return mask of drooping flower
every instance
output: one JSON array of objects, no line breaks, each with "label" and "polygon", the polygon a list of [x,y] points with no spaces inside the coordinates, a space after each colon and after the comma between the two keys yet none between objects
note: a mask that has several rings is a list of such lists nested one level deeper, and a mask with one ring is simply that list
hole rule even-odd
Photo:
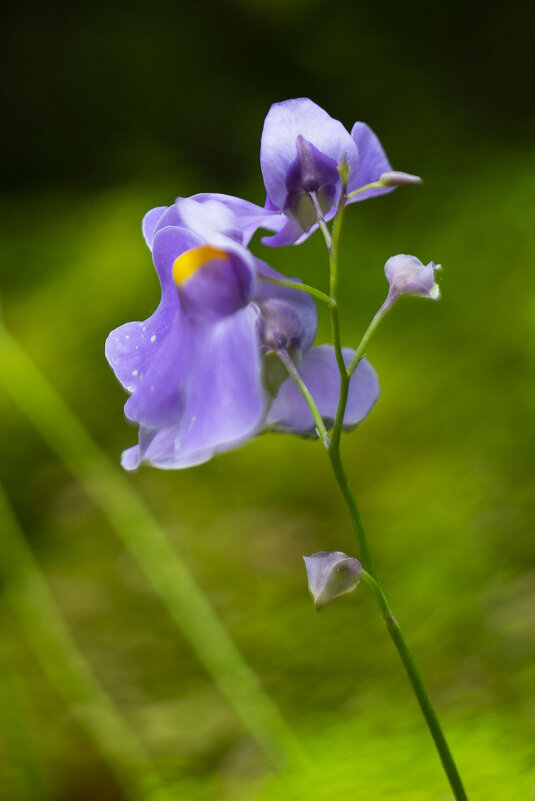
[{"label": "drooping flower", "polygon": [[432,299],[438,299],[440,295],[440,290],[435,278],[435,273],[441,267],[430,261],[426,266],[415,256],[404,254],[399,254],[388,259],[385,265],[385,274],[390,287],[387,302],[390,306],[399,297],[403,295],[413,295],[425,297]]},{"label": "drooping flower", "polygon": [[[271,283],[282,277],[263,262],[254,258],[243,243],[243,233],[230,207],[212,199],[181,199],[172,206],[150,211],[143,220],[143,232],[151,250],[163,293],[157,311],[144,322],[127,323],[109,334],[105,353],[120,382],[131,395],[125,406],[126,417],[139,425],[139,444],[123,453],[123,467],[134,470],[143,460],[161,468],[183,468],[204,462],[216,453],[236,447],[264,429],[275,396],[288,397],[288,377],[275,354],[283,348],[296,363],[307,369],[308,360],[320,348],[312,348],[317,322],[316,306],[308,293]],[[323,392],[322,412],[328,420],[334,416],[338,397],[338,382],[328,358],[320,359],[315,370]],[[290,392],[290,404],[279,403],[278,429],[298,433],[308,433],[308,409],[296,411]],[[368,373],[355,378],[351,390],[369,398],[369,411],[378,394],[376,375],[370,367]],[[363,408],[349,407],[345,422],[349,428],[363,418]]]},{"label": "drooping flower", "polygon": [[360,583],[362,567],[358,560],[338,551],[334,552],[320,551],[312,555],[303,557],[307,573],[309,590],[312,595],[316,609],[320,610],[335,598],[353,591]]}]

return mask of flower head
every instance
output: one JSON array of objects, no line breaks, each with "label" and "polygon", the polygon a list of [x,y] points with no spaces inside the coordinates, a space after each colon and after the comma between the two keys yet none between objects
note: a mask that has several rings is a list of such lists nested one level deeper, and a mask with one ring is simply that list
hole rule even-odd
[{"label": "flower head", "polygon": [[309,590],[312,595],[316,609],[320,610],[336,597],[353,591],[360,583],[362,567],[358,560],[338,551],[334,552],[320,551],[308,557],[303,556],[307,573]]},{"label": "flower head", "polygon": [[[296,407],[291,383],[275,355],[283,348],[304,371],[323,353],[313,372],[323,392],[323,411],[328,419],[334,416],[338,398],[338,380],[332,369],[335,360],[332,348],[312,348],[317,326],[317,312],[312,298],[307,293],[273,283],[282,277],[263,262],[253,257],[243,243],[245,236],[234,213],[226,205],[212,198],[178,200],[173,206],[153,208],[143,219],[143,232],[151,251],[163,294],[155,314],[142,322],[128,323],[111,332],[106,343],[106,355],[120,382],[131,395],[124,406],[127,418],[139,425],[139,444],[123,453],[123,466],[134,470],[143,460],[162,468],[183,468],[206,461],[216,453],[236,447],[268,427],[303,434],[309,431],[308,408]],[[378,390],[374,371],[369,366],[369,373],[353,380],[350,392],[367,395],[368,409],[348,407],[345,423],[349,427],[356,424],[375,402]],[[273,425],[269,413],[277,398],[277,425]]]},{"label": "flower head", "polygon": [[403,295],[413,295],[425,297],[432,299],[438,299],[440,291],[435,279],[435,272],[441,267],[430,261],[426,266],[415,256],[400,254],[388,259],[385,265],[385,274],[390,286],[388,301],[390,305],[399,297]]},{"label": "flower head", "polygon": [[[279,211],[283,216],[279,221],[264,219],[263,224],[276,230],[275,236],[264,239],[265,243],[274,246],[303,241],[316,224],[318,210],[327,220],[333,216],[342,190],[341,170],[348,176],[347,189],[348,193],[379,180],[380,176],[391,171],[391,167],[376,134],[365,124],[357,121],[350,134],[340,122],[332,118],[309,98],[299,98],[273,104],[268,113],[264,125],[261,143],[261,167],[267,194],[266,209]],[[385,185],[367,190],[353,198],[352,202],[390,191],[392,187]]]}]

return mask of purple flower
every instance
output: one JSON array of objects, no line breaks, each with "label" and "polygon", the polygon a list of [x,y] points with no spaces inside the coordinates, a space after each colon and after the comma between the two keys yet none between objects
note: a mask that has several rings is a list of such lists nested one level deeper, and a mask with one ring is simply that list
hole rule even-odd
[{"label": "purple flower", "polygon": [[390,286],[387,302],[390,306],[399,297],[403,295],[413,295],[425,297],[432,299],[438,299],[440,292],[439,287],[435,280],[435,271],[441,268],[432,261],[425,265],[416,257],[404,254],[399,254],[388,259],[385,265],[385,274]]},{"label": "purple flower", "polygon": [[[334,350],[331,346],[321,345],[313,348],[306,354],[299,366],[299,372],[310,391],[328,428],[332,426],[336,412],[339,380],[339,373]],[[293,382],[287,380],[282,386],[268,413],[266,425],[276,431],[298,433],[304,436],[316,436],[313,417],[303,397]],[[347,431],[353,428],[366,417],[379,397],[379,382],[374,369],[366,359],[361,359],[351,379],[346,410],[342,427]],[[349,365],[355,354],[353,349],[343,348],[344,361]]]},{"label": "purple flower", "polygon": [[[316,225],[316,213],[311,196],[327,220],[334,215],[342,187],[339,168],[345,167],[348,172],[347,193],[379,180],[382,174],[391,172],[391,166],[377,137],[367,124],[356,122],[350,134],[339,121],[332,118],[309,98],[299,98],[273,104],[265,120],[261,143],[261,167],[267,192],[266,209],[277,210],[284,215],[284,225],[279,221],[276,235],[263,240],[267,245],[276,246],[302,242]],[[390,191],[390,186],[371,188],[348,201],[355,202]],[[273,227],[273,221],[263,219],[262,224],[266,227]]]},{"label": "purple flower", "polygon": [[[155,313],[143,322],[128,323],[111,332],[106,343],[106,355],[120,382],[131,395],[125,406],[126,417],[139,425],[139,444],[125,451],[122,462],[127,469],[135,469],[143,460],[161,468],[183,468],[204,462],[216,453],[234,448],[262,431],[266,426],[297,433],[309,433],[308,408],[298,408],[286,373],[275,353],[283,348],[303,371],[310,371],[310,359],[315,366],[312,372],[322,392],[321,410],[329,420],[334,416],[338,398],[338,378],[333,374],[334,355],[331,348],[311,348],[318,324],[315,303],[307,293],[261,280],[283,278],[265,263],[253,257],[241,241],[245,236],[229,206],[212,199],[180,199],[172,206],[150,210],[143,220],[143,232],[151,251],[162,289],[161,301]],[[354,379],[350,392],[368,398],[370,410],[377,395],[377,380],[370,366]],[[355,425],[367,412],[357,404],[348,408],[347,427]],[[275,397],[277,397],[277,426],[267,420]]]},{"label": "purple flower", "polygon": [[336,597],[353,591],[360,583],[362,567],[359,561],[342,552],[334,552],[320,551],[308,557],[303,556],[307,573],[309,590],[312,595],[316,609],[320,610]]}]

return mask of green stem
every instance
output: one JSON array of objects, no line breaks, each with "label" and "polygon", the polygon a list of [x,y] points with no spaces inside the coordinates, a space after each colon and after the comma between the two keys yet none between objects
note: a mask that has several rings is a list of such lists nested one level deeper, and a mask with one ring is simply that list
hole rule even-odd
[{"label": "green stem", "polygon": [[375,331],[387,312],[391,308],[391,304],[386,300],[374,316],[364,334],[357,348],[354,356],[348,368],[349,376],[352,376],[358,364],[362,358],[369,343]]},{"label": "green stem", "polygon": [[[338,309],[335,305],[330,311],[333,334],[333,342],[340,374],[340,396],[329,449],[329,456],[337,482],[348,507],[359,547],[364,570],[364,576],[375,590],[390,635],[404,665],[432,736],[445,771],[457,801],[468,801],[463,786],[447,743],[409,649],[380,584],[367,539],[360,511],[345,472],[340,453],[340,442],[351,377],[374,331],[389,307],[387,299],[370,324],[348,369],[345,363],[341,347]],[[333,225],[332,239],[326,239],[330,268],[330,296],[337,302],[338,264],[338,247],[344,207],[347,200],[368,189],[382,184],[376,182],[347,195],[343,186]]]},{"label": "green stem", "polygon": [[385,594],[380,584],[367,571],[362,571],[362,579],[366,582],[373,592],[390,635],[398,652],[406,671],[436,747],[445,772],[448,778],[456,799],[460,801],[468,801],[462,782],[433,706],[403,634],[393,614]]},{"label": "green stem", "polygon": [[302,379],[294,363],[286,350],[280,350],[276,353],[286,368],[291,378],[301,393],[307,404],[311,412],[315,422],[318,435],[324,446],[328,449],[330,440],[328,433],[318,408],[308,388]]},{"label": "green stem", "polygon": [[376,181],[361,187],[353,191],[346,196],[346,200],[350,200],[362,193],[370,189],[379,188],[384,188],[385,184],[381,183],[380,181]]},{"label": "green stem", "polygon": [[332,242],[331,233],[325,220],[321,208],[316,192],[309,192],[308,194],[313,206],[315,212],[318,225],[325,239],[328,249],[331,249]]},{"label": "green stem", "polygon": [[55,603],[54,599],[3,492],[0,487],[0,524],[2,543],[2,559],[0,569],[4,594],[15,614],[46,675],[80,721],[108,763],[128,798],[162,800],[172,798],[164,790],[163,780],[155,771],[146,752],[115,705],[97,681],[73,640]]},{"label": "green stem", "polygon": [[202,664],[233,708],[244,725],[276,767],[284,767],[289,761],[301,763],[307,759],[299,742],[232,640],[203,592],[149,510],[135,491],[127,478],[98,446],[71,410],[41,372],[0,324],[0,381],[7,392],[78,481],[139,564]]},{"label": "green stem", "polygon": [[296,281],[285,279],[277,279],[260,274],[258,276],[261,280],[281,286],[295,289],[306,292],[315,297],[330,307],[334,306],[334,301],[324,292],[312,286]]},{"label": "green stem", "polygon": [[333,449],[332,444],[329,450],[329,456],[335,477],[350,512],[351,519],[358,544],[360,557],[365,570],[369,572],[372,576],[376,577],[377,573],[365,531],[361,515],[352,490],[346,475],[341,458],[340,452],[338,447]]},{"label": "green stem", "polygon": [[349,376],[342,351],[340,325],[337,301],[338,275],[338,249],[341,229],[346,199],[346,185],[345,180],[342,184],[341,192],[331,234],[326,225],[318,203],[315,207],[319,226],[324,236],[329,256],[330,296],[334,303],[329,311],[330,315],[333,345],[340,376],[340,386],[339,401],[331,440],[330,451],[336,450],[340,440],[343,423],[343,413],[339,415],[343,404],[345,410],[349,385]]}]

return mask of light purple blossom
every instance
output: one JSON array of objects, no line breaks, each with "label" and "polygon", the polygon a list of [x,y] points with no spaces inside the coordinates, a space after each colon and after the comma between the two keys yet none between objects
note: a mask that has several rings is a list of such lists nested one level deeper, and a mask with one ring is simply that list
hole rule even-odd
[{"label": "light purple blossom", "polygon": [[335,598],[353,591],[359,585],[361,578],[362,566],[358,560],[338,551],[334,552],[320,551],[312,555],[303,557],[307,573],[309,590],[312,595],[316,609],[320,610]]},{"label": "light purple blossom", "polygon": [[[342,188],[342,182],[337,168],[344,166],[348,171],[347,193],[379,180],[382,174],[390,172],[392,168],[375,133],[363,122],[356,122],[350,134],[340,122],[332,118],[321,108],[308,98],[299,98],[273,104],[265,120],[261,143],[261,167],[267,194],[266,209],[279,211],[283,216],[284,224],[279,220],[275,235],[264,239],[265,244],[276,246],[302,242],[316,226],[316,213],[311,198],[312,194],[326,220],[334,215]],[[386,186],[373,188],[361,193],[348,202],[355,202],[391,191],[391,187]],[[266,227],[274,227],[274,221],[264,219],[261,223]]]},{"label": "light purple blossom", "polygon": [[441,268],[432,261],[425,265],[415,256],[403,254],[399,254],[388,259],[385,265],[385,274],[390,286],[387,302],[390,306],[399,297],[403,295],[413,295],[425,297],[432,299],[438,299],[440,291],[435,279],[435,272]]},{"label": "light purple blossom", "polygon": [[[217,453],[234,448],[262,431],[266,426],[294,433],[309,433],[309,409],[296,406],[291,382],[275,354],[283,348],[303,371],[311,372],[321,391],[321,411],[329,421],[337,408],[339,381],[332,368],[335,362],[332,347],[312,348],[317,326],[317,312],[312,298],[307,293],[263,280],[284,278],[263,262],[253,257],[243,243],[244,233],[230,207],[213,198],[180,199],[172,206],[153,209],[143,219],[143,233],[152,253],[162,292],[160,304],[154,314],[143,322],[128,323],[111,332],[106,343],[106,355],[120,382],[131,395],[125,406],[126,417],[139,425],[139,444],[123,453],[123,466],[132,470],[144,461],[163,468],[183,468],[204,462]],[[349,406],[344,423],[348,427],[356,425],[373,406],[379,390],[374,371],[369,365],[351,381],[350,396],[361,399]],[[276,425],[268,415],[276,397]]]}]

